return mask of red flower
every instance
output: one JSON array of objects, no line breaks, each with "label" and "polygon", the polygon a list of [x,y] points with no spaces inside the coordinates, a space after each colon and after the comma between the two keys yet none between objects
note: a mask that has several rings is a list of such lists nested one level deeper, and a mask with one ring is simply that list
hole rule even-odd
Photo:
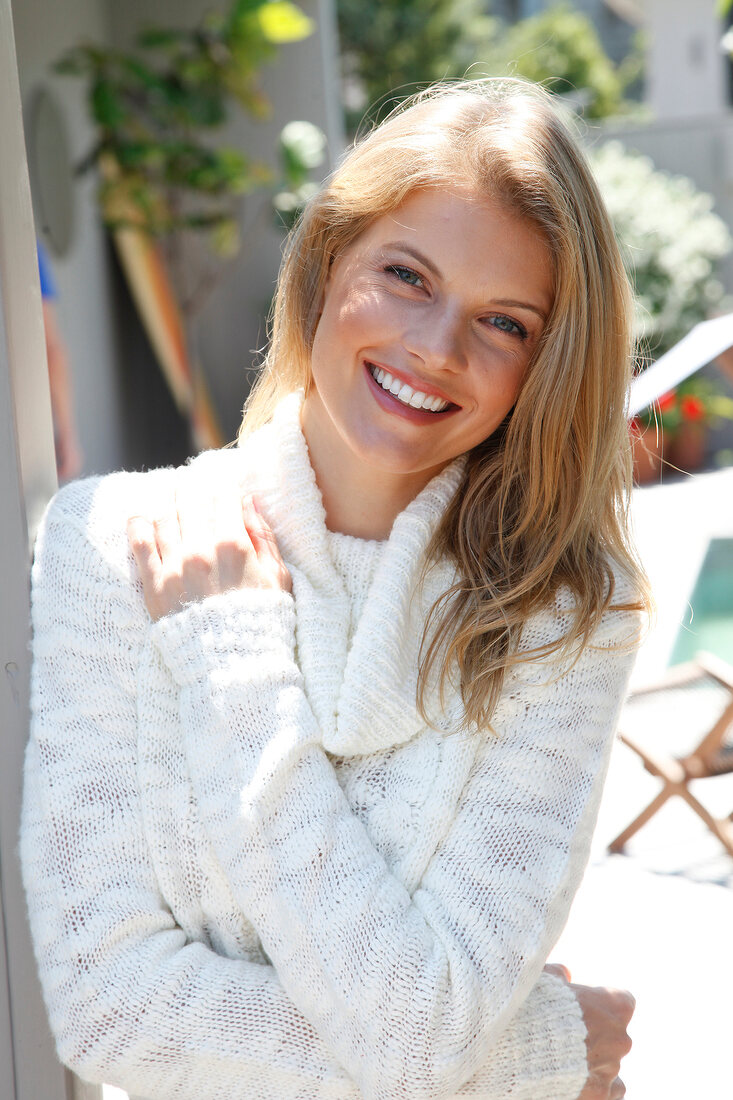
[{"label": "red flower", "polygon": [[658,400],[658,406],[660,411],[663,412],[670,410],[676,405],[676,395],[675,391],[670,391],[660,396]]},{"label": "red flower", "polygon": [[684,418],[691,421],[699,421],[705,418],[705,407],[703,401],[698,397],[691,394],[687,394],[682,397],[680,404],[680,409]]}]

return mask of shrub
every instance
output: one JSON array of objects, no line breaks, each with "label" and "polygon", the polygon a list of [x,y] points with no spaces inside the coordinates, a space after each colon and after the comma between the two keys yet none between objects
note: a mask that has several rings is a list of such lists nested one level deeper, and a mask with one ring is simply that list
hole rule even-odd
[{"label": "shrub", "polygon": [[626,150],[620,142],[612,141],[592,152],[591,161],[601,190],[609,210],[636,295],[635,332],[639,354],[659,357],[699,322],[706,319],[724,298],[724,289],[716,274],[716,265],[733,249],[733,240],[724,222],[713,211],[713,198],[708,194],[700,191],[690,179],[656,170],[650,158]]},{"label": "shrub", "polygon": [[380,118],[397,102],[431,81],[462,77],[473,63],[481,60],[500,23],[486,14],[484,0],[336,0],[341,49],[346,119],[351,132],[356,130],[366,109],[371,105],[370,117]]},{"label": "shrub", "polygon": [[639,76],[641,63],[639,53],[633,53],[619,66],[615,66],[605,52],[591,19],[563,2],[507,27],[497,41],[491,56],[487,58],[490,71],[515,75],[540,83],[551,92],[568,97],[580,107],[587,118],[596,119],[620,113],[627,108],[624,98],[625,88]]}]

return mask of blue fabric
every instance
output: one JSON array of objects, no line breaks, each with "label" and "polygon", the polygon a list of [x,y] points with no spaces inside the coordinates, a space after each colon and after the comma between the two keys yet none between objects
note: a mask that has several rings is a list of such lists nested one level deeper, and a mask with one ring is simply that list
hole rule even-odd
[{"label": "blue fabric", "polygon": [[45,299],[55,299],[57,296],[57,291],[48,257],[41,243],[37,240],[37,252],[40,281],[42,297]]}]

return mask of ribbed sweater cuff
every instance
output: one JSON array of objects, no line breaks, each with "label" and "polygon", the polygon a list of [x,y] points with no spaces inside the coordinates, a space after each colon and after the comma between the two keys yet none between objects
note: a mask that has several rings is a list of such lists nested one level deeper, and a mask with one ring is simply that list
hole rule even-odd
[{"label": "ribbed sweater cuff", "polygon": [[504,1047],[516,1060],[514,1072],[521,1085],[517,1092],[517,1100],[567,1100],[578,1097],[587,1079],[586,1029],[580,1005],[568,983],[552,974],[543,973],[540,982],[523,1006],[513,1025],[516,1029],[515,1040]]},{"label": "ribbed sweater cuff", "polygon": [[190,604],[180,611],[160,619],[153,625],[153,637],[166,664],[177,683],[182,687],[199,682],[211,671],[229,665],[233,661],[252,660],[252,670],[257,680],[269,674],[276,675],[293,662],[295,643],[295,610],[293,598],[289,593],[272,589],[246,589],[231,591]]}]

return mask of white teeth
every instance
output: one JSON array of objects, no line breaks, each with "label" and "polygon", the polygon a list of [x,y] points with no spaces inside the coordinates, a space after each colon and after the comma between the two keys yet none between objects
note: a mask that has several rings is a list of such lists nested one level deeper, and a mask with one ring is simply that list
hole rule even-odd
[{"label": "white teeth", "polygon": [[436,396],[429,396],[420,391],[415,391],[408,385],[393,377],[382,368],[370,366],[370,372],[375,380],[381,387],[395,396],[403,403],[414,408],[421,408],[434,412],[441,412],[448,407],[449,403]]}]

